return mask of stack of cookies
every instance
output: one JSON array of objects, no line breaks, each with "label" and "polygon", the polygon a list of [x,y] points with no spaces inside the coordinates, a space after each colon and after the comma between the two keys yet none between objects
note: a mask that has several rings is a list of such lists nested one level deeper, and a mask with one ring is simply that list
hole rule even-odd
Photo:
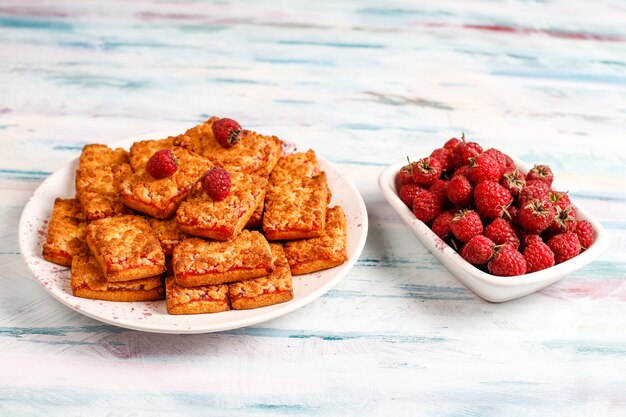
[{"label": "stack of cookies", "polygon": [[[293,298],[292,275],[306,274],[340,265],[347,260],[345,214],[340,206],[328,207],[331,195],[325,173],[321,170],[313,151],[282,156],[282,140],[241,129],[237,123],[229,119],[212,118],[179,136],[133,143],[130,152],[101,145],[88,145],[83,149],[76,175],[76,199],[56,199],[42,256],[48,261],[71,267],[71,285],[74,296],[111,301],[144,301],[164,299],[170,314],[190,314],[256,308],[288,301]],[[227,186],[218,196],[206,189],[212,170],[217,170]],[[166,164],[155,171],[154,167],[159,154],[166,154]]]}]

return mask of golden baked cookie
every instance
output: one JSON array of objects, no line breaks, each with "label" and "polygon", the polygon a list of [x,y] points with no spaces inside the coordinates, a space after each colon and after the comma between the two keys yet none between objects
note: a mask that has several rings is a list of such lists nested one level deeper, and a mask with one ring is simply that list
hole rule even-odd
[{"label": "golden baked cookie", "polygon": [[71,286],[73,295],[78,297],[92,299],[111,301],[131,302],[161,300],[164,296],[164,289],[162,277],[161,275],[131,281],[113,282],[108,281],[104,276],[94,256],[83,254],[74,257],[71,267]]},{"label": "golden baked cookie", "polygon": [[179,165],[178,169],[172,176],[159,179],[154,178],[146,171],[145,166],[138,168],[136,172],[127,178],[120,184],[119,193],[121,201],[128,206],[136,210],[154,217],[163,219],[171,217],[193,187],[205,172],[213,166],[211,162],[182,148],[172,148]]},{"label": "golden baked cookie", "polygon": [[173,146],[174,137],[168,137],[168,138],[157,140],[147,140],[135,142],[131,147],[129,157],[132,170],[136,172],[145,167],[148,161],[158,150],[167,148],[168,149],[172,148]]},{"label": "golden baked cookie", "polygon": [[227,285],[206,285],[194,287],[185,287],[178,284],[173,276],[166,277],[166,306],[169,314],[190,314],[213,313],[230,310],[230,308]]},{"label": "golden baked cookie", "polygon": [[160,243],[164,253],[167,256],[171,256],[173,252],[174,247],[188,236],[180,230],[175,217],[167,219],[146,218],[155,233]]},{"label": "golden baked cookie", "polygon": [[239,234],[264,198],[267,182],[265,178],[250,174],[245,174],[241,172],[231,172],[231,187],[230,192],[224,200],[218,201],[213,200],[203,189],[201,182],[197,183],[192,192],[180,206],[177,211],[176,217],[179,229],[187,234],[209,238],[222,241],[232,239]]},{"label": "golden baked cookie", "polygon": [[52,215],[48,224],[47,239],[43,246],[43,258],[49,261],[64,266],[71,266],[73,257],[88,250],[85,241],[85,234],[86,222],[84,212],[80,203],[77,199],[66,199],[56,198],[53,209]]},{"label": "golden baked cookie", "polygon": [[262,222],[264,234],[268,240],[287,240],[317,237],[323,234],[329,190],[327,182],[326,174],[323,172],[313,178],[303,177],[271,184],[268,186],[265,199],[265,209]]},{"label": "golden baked cookie", "polygon": [[270,243],[271,250],[275,257],[274,264],[274,270],[269,276],[265,277],[257,278],[231,284],[228,285],[232,309],[253,309],[280,303],[293,299],[292,277],[289,265],[283,250],[282,244],[278,243]]},{"label": "golden baked cookie", "polygon": [[284,249],[293,275],[300,275],[309,273],[334,267],[344,263],[348,259],[346,237],[347,224],[344,212],[342,206],[336,206],[332,208],[328,208],[324,233],[322,236],[315,238],[290,241],[285,243]]},{"label": "golden baked cookie", "polygon": [[133,215],[125,215],[101,219],[90,223],[86,229],[86,238],[88,245],[101,268],[106,279],[112,282],[132,280],[155,276],[165,271],[165,257],[157,236],[145,218]]},{"label": "golden baked cookie", "polygon": [[118,188],[121,181],[132,173],[128,157],[128,152],[120,148],[114,150],[105,145],[95,144],[85,145],[81,154],[75,180],[76,190],[76,195],[84,210],[87,221],[95,220],[123,213],[132,213],[118,198]]},{"label": "golden baked cookie", "polygon": [[182,241],[174,250],[172,261],[176,282],[180,285],[187,287],[203,285],[213,285],[250,279],[268,275],[273,271],[274,259],[269,244],[263,235],[256,231],[243,230],[237,237],[230,241],[211,241],[198,238],[192,238]]},{"label": "golden baked cookie", "polygon": [[174,140],[174,145],[186,148],[210,160],[215,164],[223,167],[231,171],[238,171],[260,175],[268,175],[273,169],[282,153],[282,141],[275,136],[266,136],[247,130],[241,131],[241,142],[229,148],[223,148],[215,138],[212,131],[212,124],[219,118],[213,117],[205,122],[190,129],[185,134],[177,136]]},{"label": "golden baked cookie", "polygon": [[276,183],[304,177],[312,178],[321,173],[321,171],[315,152],[310,149],[306,152],[296,153],[288,155],[282,156],[275,167],[270,176],[270,180],[272,183]]}]

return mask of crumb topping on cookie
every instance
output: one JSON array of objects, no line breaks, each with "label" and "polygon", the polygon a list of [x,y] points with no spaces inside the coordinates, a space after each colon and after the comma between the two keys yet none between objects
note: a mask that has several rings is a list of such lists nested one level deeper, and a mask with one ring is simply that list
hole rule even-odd
[{"label": "crumb topping on cookie", "polygon": [[191,238],[183,241],[174,249],[173,260],[173,268],[177,277],[225,272],[240,269],[253,269],[273,264],[273,257],[268,243],[264,236],[258,232],[254,231],[243,230],[236,238],[230,241],[209,241],[198,238]]},{"label": "crumb topping on cookie", "polygon": [[265,210],[263,220],[263,227],[264,231],[273,230],[287,231],[292,230],[303,230],[307,231],[321,228],[326,208],[328,189],[326,174],[324,172],[313,178],[300,178],[269,185],[267,189],[265,200]]},{"label": "crumb topping on cookie", "polygon": [[294,154],[282,156],[278,161],[274,169],[271,173],[270,180],[273,183],[278,183],[282,181],[289,181],[297,178],[301,178],[305,177],[312,178],[318,175],[321,171],[314,151],[310,149],[306,152],[296,153]]},{"label": "crumb topping on cookie", "polygon": [[84,146],[79,163],[79,167],[76,172],[76,194],[82,205],[88,220],[94,220],[122,213],[130,212],[118,199],[118,188],[121,181],[132,173],[128,160],[128,152],[120,148],[114,150],[105,145],[92,144]]},{"label": "crumb topping on cookie", "polygon": [[86,220],[82,207],[77,199],[66,199],[56,198],[53,209],[52,215],[48,225],[47,240],[43,247],[43,254],[46,259],[58,263],[63,259],[63,265],[70,266],[72,257],[81,253],[86,250],[85,239]]},{"label": "crumb topping on cookie", "polygon": [[282,244],[278,243],[270,243],[271,250],[275,257],[274,264],[274,270],[271,275],[264,277],[229,284],[229,292],[232,300],[244,297],[253,298],[261,295],[280,292],[292,292],[292,279],[289,265],[283,250]]},{"label": "crumb topping on cookie", "polygon": [[129,281],[111,282],[105,278],[94,256],[82,254],[73,258],[71,273],[77,288],[85,287],[95,291],[113,291],[117,290],[134,291],[146,291],[162,286],[162,280],[160,275],[152,277]]},{"label": "crumb topping on cookie", "polygon": [[326,224],[323,235],[319,237],[285,242],[284,250],[286,255],[289,260],[290,265],[318,260],[323,260],[340,261],[347,260],[346,237],[346,232],[347,226],[344,212],[342,206],[335,206],[327,210]]},{"label": "crumb topping on cookie", "polygon": [[147,266],[162,266],[160,273],[165,270],[165,260],[161,245],[146,219],[139,216],[128,215],[107,218],[95,221],[89,224],[86,230],[87,242],[97,258],[101,257],[106,276],[111,272],[120,271]]}]

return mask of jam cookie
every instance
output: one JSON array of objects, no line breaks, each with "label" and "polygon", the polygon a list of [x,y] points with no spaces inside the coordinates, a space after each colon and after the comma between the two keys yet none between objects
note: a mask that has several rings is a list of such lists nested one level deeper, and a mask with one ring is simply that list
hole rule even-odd
[{"label": "jam cookie", "polygon": [[53,209],[52,215],[48,225],[47,239],[43,247],[43,258],[49,261],[64,266],[71,266],[73,256],[77,255],[88,250],[85,243],[85,234],[86,222],[84,212],[82,207],[77,199],[66,199],[56,198]]},{"label": "jam cookie", "polygon": [[87,254],[83,254],[74,257],[71,267],[71,286],[73,295],[77,297],[109,301],[130,302],[149,301],[160,300],[164,298],[164,289],[161,275],[129,281],[115,282],[108,281],[104,276],[96,260],[93,256]]},{"label": "jam cookie", "polygon": [[118,188],[123,179],[131,175],[132,171],[129,162],[128,152],[120,148],[114,150],[105,145],[95,144],[85,145],[81,154],[75,180],[76,190],[76,195],[84,210],[87,221],[95,220],[123,213],[132,213],[129,209],[122,204],[118,197]]},{"label": "jam cookie", "polygon": [[312,178],[304,177],[270,184],[267,189],[265,200],[265,209],[262,222],[265,235],[268,240],[287,240],[317,237],[323,233],[325,221],[327,204],[329,193],[326,174],[323,172]]},{"label": "jam cookie", "polygon": [[282,156],[271,173],[270,179],[272,183],[276,183],[304,177],[312,178],[321,173],[321,171],[315,152],[309,149],[307,152],[298,153]]},{"label": "jam cookie", "polygon": [[121,201],[128,206],[136,210],[154,217],[163,219],[171,217],[198,180],[207,170],[213,166],[211,162],[180,148],[173,148],[172,151],[179,165],[175,173],[168,177],[157,179],[150,175],[144,167],[139,169],[120,184],[119,193]]},{"label": "jam cookie", "polygon": [[177,315],[182,314],[190,314],[213,313],[230,310],[230,306],[228,294],[228,286],[224,284],[222,285],[206,285],[194,287],[184,287],[176,283],[174,276],[168,276],[166,279],[166,305],[168,313]]},{"label": "jam cookie", "polygon": [[160,243],[165,256],[171,256],[173,252],[174,247],[188,236],[178,228],[176,217],[172,217],[169,219],[146,218],[155,233]]},{"label": "jam cookie", "polygon": [[228,285],[232,309],[252,309],[290,301],[293,297],[292,278],[290,268],[282,247],[281,243],[271,243],[270,245],[272,252],[275,257],[274,266],[274,270],[269,276],[265,277],[257,278],[231,284]]},{"label": "jam cookie", "polygon": [[215,116],[207,121],[188,130],[185,134],[177,136],[174,140],[174,145],[186,148],[210,160],[215,164],[223,167],[231,171],[238,171],[260,175],[268,175],[273,169],[282,153],[282,141],[275,136],[265,136],[245,129],[241,133],[241,141],[229,148],[225,148],[215,139],[212,129],[213,123],[219,119]]},{"label": "jam cookie", "polygon": [[165,271],[165,257],[158,239],[156,235],[145,218],[132,215],[126,215],[107,218],[95,221],[89,224],[86,229],[86,238],[88,245],[101,268],[106,279],[112,282],[132,280],[155,276]]},{"label": "jam cookie", "polygon": [[162,149],[170,149],[173,147],[174,137],[168,137],[168,138],[157,140],[145,140],[136,142],[131,146],[129,158],[131,167],[134,173],[145,167],[148,161],[154,153]]},{"label": "jam cookie", "polygon": [[300,275],[309,273],[334,267],[344,263],[348,259],[346,239],[346,231],[347,227],[345,215],[341,206],[336,206],[327,210],[327,214],[324,234],[316,238],[291,241],[285,243],[285,253],[287,258],[293,275]]},{"label": "jam cookie", "polygon": [[173,268],[177,284],[187,287],[203,285],[213,285],[250,279],[268,275],[274,270],[274,259],[269,244],[263,235],[255,231],[243,230],[234,240],[224,242],[209,241],[198,238],[192,238],[184,240],[174,249],[173,258]]},{"label": "jam cookie", "polygon": [[201,182],[197,183],[193,191],[177,210],[176,218],[180,230],[191,235],[199,236],[223,241],[232,239],[239,234],[263,200],[267,183],[267,179],[254,175],[246,174],[239,172],[231,172],[231,189],[226,198],[220,201],[213,200],[203,189]]}]

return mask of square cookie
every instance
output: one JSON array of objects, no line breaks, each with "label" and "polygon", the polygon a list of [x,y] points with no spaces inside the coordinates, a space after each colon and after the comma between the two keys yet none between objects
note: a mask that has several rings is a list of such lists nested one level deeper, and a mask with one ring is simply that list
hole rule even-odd
[{"label": "square cookie", "polygon": [[218,201],[213,200],[203,189],[201,182],[197,183],[192,192],[185,201],[181,203],[176,215],[179,229],[188,234],[222,241],[232,239],[239,234],[264,198],[267,179],[255,175],[238,172],[231,172],[231,189],[229,194],[224,200]]},{"label": "square cookie", "polygon": [[274,270],[269,276],[265,277],[257,278],[231,284],[228,285],[232,309],[253,309],[280,303],[293,299],[292,277],[289,265],[283,250],[282,244],[278,243],[270,243],[271,250],[275,257],[274,266]]},{"label": "square cookie", "polygon": [[141,168],[127,178],[120,184],[119,193],[121,201],[129,207],[157,218],[163,219],[171,217],[201,176],[213,166],[211,162],[203,158],[192,154],[183,148],[173,148],[172,150],[179,164],[178,170],[169,177],[158,179],[154,178],[146,171],[145,166]]},{"label": "square cookie", "polygon": [[47,239],[43,247],[43,258],[49,261],[64,266],[71,266],[73,257],[83,252],[88,251],[85,241],[85,237],[86,221],[84,212],[82,207],[77,199],[66,199],[56,198],[53,209],[52,215],[48,225]]},{"label": "square cookie", "polygon": [[230,171],[239,171],[261,175],[268,175],[273,169],[282,153],[282,141],[275,136],[266,136],[247,130],[241,131],[241,142],[229,148],[222,147],[215,138],[212,131],[212,124],[219,119],[215,116],[207,121],[188,130],[185,134],[177,136],[174,140],[174,145],[186,148],[210,160],[215,164],[222,166]]},{"label": "square cookie", "polygon": [[323,171],[322,173],[312,178],[304,177],[270,184],[267,189],[265,200],[265,209],[262,222],[264,233],[268,240],[287,240],[317,237],[323,233],[326,215],[326,210],[329,193],[326,175]]},{"label": "square cookie", "polygon": [[188,236],[178,228],[177,222],[175,216],[168,219],[146,218],[155,233],[161,245],[163,251],[166,256],[171,256],[173,252],[174,247]]},{"label": "square cookie", "polygon": [[86,238],[88,245],[101,268],[106,279],[112,282],[132,280],[155,276],[165,271],[165,257],[158,239],[156,235],[145,218],[132,215],[124,215],[97,220],[89,224],[86,229]]},{"label": "square cookie", "polygon": [[93,256],[86,254],[74,256],[71,268],[71,286],[73,295],[82,298],[111,301],[132,302],[160,300],[164,298],[164,289],[162,277],[161,275],[131,281],[113,282],[108,281],[104,276],[96,260]]},{"label": "square cookie", "polygon": [[342,206],[336,206],[327,210],[327,215],[324,233],[322,236],[316,238],[290,241],[285,243],[284,249],[293,275],[300,275],[309,273],[334,267],[344,263],[348,258],[347,252],[346,235],[347,225],[344,212]]},{"label": "square cookie", "polygon": [[244,280],[269,275],[274,269],[274,259],[269,244],[263,235],[256,231],[243,230],[234,240],[224,242],[203,240],[199,238],[192,238],[184,240],[174,249],[173,260],[173,268],[177,284],[188,287],[203,285],[213,285]]},{"label": "square cookie", "polygon": [[194,287],[185,287],[178,284],[173,276],[168,276],[166,280],[166,305],[168,313],[176,315],[185,314],[190,314],[213,313],[230,310],[230,308],[227,285],[206,285]]},{"label": "square cookie", "polygon": [[310,149],[306,152],[296,153],[283,156],[279,159],[275,167],[270,176],[270,180],[272,183],[276,183],[304,177],[312,178],[321,173],[321,171],[315,152]]},{"label": "square cookie", "polygon": [[118,196],[118,188],[123,179],[131,175],[132,171],[129,163],[128,152],[120,148],[114,150],[105,145],[95,144],[85,145],[81,154],[75,180],[76,190],[76,195],[82,206],[87,220],[91,221],[119,214],[133,212],[123,205]]},{"label": "square cookie", "polygon": [[147,162],[153,155],[156,151],[166,148],[170,150],[173,146],[174,137],[168,137],[168,138],[157,140],[147,140],[135,142],[131,147],[129,158],[131,167],[134,173],[146,167]]}]

